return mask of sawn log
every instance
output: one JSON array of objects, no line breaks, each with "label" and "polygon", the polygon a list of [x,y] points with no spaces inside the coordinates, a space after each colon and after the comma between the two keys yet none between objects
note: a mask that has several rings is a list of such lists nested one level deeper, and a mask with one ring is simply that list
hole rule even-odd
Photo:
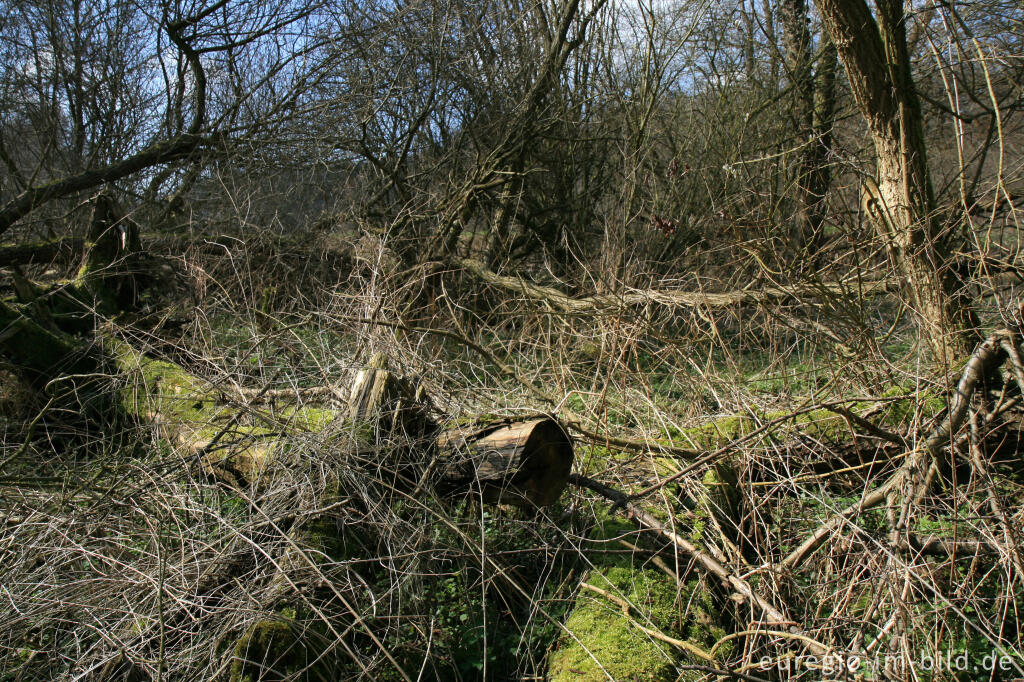
[{"label": "sawn log", "polygon": [[477,421],[473,425],[453,427],[444,430],[428,416],[430,402],[422,388],[417,389],[388,369],[384,355],[375,355],[368,367],[357,374],[350,393],[349,418],[354,421],[372,424],[377,438],[400,444],[404,441],[407,445],[394,450],[400,459],[394,466],[410,480],[429,482],[439,494],[452,497],[472,492],[485,502],[535,507],[547,506],[556,501],[569,480],[573,458],[573,441],[555,418],[544,416]]}]

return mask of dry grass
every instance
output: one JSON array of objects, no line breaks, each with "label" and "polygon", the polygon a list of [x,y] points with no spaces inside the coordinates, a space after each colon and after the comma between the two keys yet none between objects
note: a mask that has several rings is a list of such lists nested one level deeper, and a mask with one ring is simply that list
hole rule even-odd
[{"label": "dry grass", "polygon": [[[221,240],[176,255],[181,285],[172,324],[120,329],[135,347],[180,363],[232,399],[248,424],[271,420],[288,445],[264,486],[233,490],[202,475],[194,454],[162,441],[149,425],[77,417],[66,400],[43,405],[12,396],[18,384],[4,382],[10,419],[37,424],[28,437],[5,437],[0,458],[6,466],[0,497],[0,679],[225,679],[264,674],[269,678],[527,678],[544,675],[548,649],[573,637],[561,626],[594,556],[624,547],[587,541],[608,503],[587,490],[569,489],[559,505],[534,515],[407,494],[381,462],[396,442],[362,453],[341,426],[314,433],[273,419],[277,405],[246,407],[245,395],[331,386],[343,394],[348,375],[379,351],[426,388],[438,413],[450,421],[482,414],[556,413],[577,426],[577,471],[628,493],[644,490],[689,465],[681,450],[719,453],[639,502],[787,611],[794,623],[766,623],[752,602],[732,600],[679,550],[642,534],[629,539],[641,564],[658,548],[666,569],[713,592],[735,646],[715,667],[773,679],[820,679],[821,670],[796,666],[804,640],[774,634],[791,625],[832,652],[890,668],[893,679],[952,677],[923,667],[927,657],[965,652],[979,666],[987,655],[1020,666],[1020,466],[1015,446],[997,462],[984,418],[998,413],[995,402],[976,402],[934,484],[908,506],[904,538],[889,535],[902,498],[852,518],[794,570],[781,569],[782,558],[821,523],[894,473],[909,450],[932,430],[945,390],[916,365],[897,301],[795,299],[762,309],[673,309],[654,303],[588,316],[562,314],[454,272],[422,276],[385,269],[387,244],[362,245],[359,257],[309,264],[318,254],[273,239]],[[917,551],[904,540],[933,534],[959,544],[953,553]],[[858,421],[828,413],[825,405],[843,407],[907,441],[899,448]],[[727,463],[737,482],[723,498],[705,476],[717,464]],[[699,429],[717,420],[717,433]]]}]

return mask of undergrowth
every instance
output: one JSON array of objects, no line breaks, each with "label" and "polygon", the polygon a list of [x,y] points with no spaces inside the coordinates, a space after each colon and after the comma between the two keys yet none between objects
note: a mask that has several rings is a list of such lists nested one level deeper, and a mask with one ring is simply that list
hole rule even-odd
[{"label": "undergrowth", "polygon": [[[255,486],[232,486],[202,467],[194,447],[168,435],[157,416],[137,408],[103,421],[80,414],[86,394],[61,393],[3,367],[0,521],[0,681],[64,678],[249,679],[699,679],[724,669],[769,679],[822,678],[789,629],[863,663],[863,679],[884,679],[884,663],[927,679],[976,679],[988,655],[1012,672],[1020,665],[1020,557],[1015,543],[1023,492],[1017,447],[970,437],[935,474],[937,483],[911,508],[908,534],[974,542],[975,552],[917,552],[890,536],[897,507],[883,505],[858,515],[791,572],[778,566],[815,529],[892,475],[942,418],[951,398],[947,385],[905,360],[913,342],[909,328],[897,325],[881,351],[864,343],[837,354],[832,338],[779,326],[769,311],[620,310],[593,317],[553,314],[499,292],[482,290],[460,303],[440,291],[424,306],[423,282],[379,279],[365,269],[328,273],[315,282],[261,279],[260,267],[274,273],[272,248],[230,243],[240,254],[229,263],[191,252],[180,264],[185,291],[159,325],[107,320],[109,337],[188,378],[168,390],[191,398],[173,414],[205,422],[201,431],[227,457],[263,437],[277,444],[266,476]],[[758,608],[706,573],[678,547],[635,526],[593,492],[571,486],[550,508],[532,511],[442,499],[418,487],[412,495],[385,462],[417,443],[367,443],[344,426],[351,374],[380,352],[431,399],[431,413],[445,424],[542,412],[558,415],[576,428],[576,471],[625,492],[649,491],[638,502],[661,523],[714,557],[772,602],[786,604],[792,623],[765,623]],[[148,371],[106,378],[102,391],[123,398],[172,384]],[[974,671],[928,669],[922,661],[964,655]],[[710,654],[707,660],[670,642],[682,639]]]}]

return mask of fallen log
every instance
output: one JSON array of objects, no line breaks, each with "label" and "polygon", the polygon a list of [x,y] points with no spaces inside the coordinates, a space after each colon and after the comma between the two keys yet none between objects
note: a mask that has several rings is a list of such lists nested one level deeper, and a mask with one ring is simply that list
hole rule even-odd
[{"label": "fallen log", "polygon": [[57,261],[68,262],[81,257],[84,248],[85,240],[81,238],[74,238],[68,237],[45,242],[5,247],[0,248],[0,268],[15,265],[47,265]]},{"label": "fallen log", "polygon": [[790,288],[771,286],[722,292],[685,291],[676,289],[629,290],[619,294],[590,296],[573,298],[555,288],[531,283],[519,277],[498,275],[479,261],[468,258],[460,258],[456,262],[464,271],[485,282],[504,290],[522,295],[555,311],[568,314],[592,314],[598,312],[620,310],[625,307],[648,304],[654,304],[671,308],[719,308],[740,305],[758,305],[773,302],[829,297],[863,296],[893,290],[896,284],[887,280],[857,280],[846,282],[825,282]]},{"label": "fallen log", "polygon": [[275,419],[255,407],[260,395],[227,405],[221,390],[170,362],[147,357],[119,341],[107,341],[119,369],[134,379],[124,391],[122,402],[130,412],[155,424],[164,438],[198,455],[204,472],[234,488],[256,484],[266,475],[272,475],[274,460],[287,443],[287,428],[319,431],[327,428],[352,435],[353,461],[370,462],[397,474],[396,481],[418,490],[428,487],[441,497],[472,496],[489,504],[511,504],[539,508],[554,503],[567,485],[574,455],[572,440],[557,419],[545,416],[479,421],[471,425],[442,428],[428,416],[427,399],[411,389],[411,383],[386,368],[382,357],[373,358],[371,367],[360,371],[353,383],[348,411],[310,406],[288,406]]},{"label": "fallen log", "polygon": [[533,507],[548,506],[557,500],[569,480],[573,458],[572,441],[562,426],[550,416],[520,420],[509,420],[488,425],[471,433],[456,428],[441,434],[437,441],[438,455],[443,463],[436,485],[440,492],[450,494],[471,490],[477,493],[484,502]]},{"label": "fallen log", "polygon": [[541,507],[552,504],[558,498],[568,481],[573,459],[572,441],[561,424],[551,417],[510,418],[442,429],[429,415],[430,401],[423,390],[387,369],[387,359],[379,353],[372,358],[367,368],[358,372],[351,388],[348,417],[355,424],[370,424],[375,438],[399,445],[395,450],[400,460],[391,467],[422,488],[427,483],[443,496],[456,496],[471,492],[486,503]]}]

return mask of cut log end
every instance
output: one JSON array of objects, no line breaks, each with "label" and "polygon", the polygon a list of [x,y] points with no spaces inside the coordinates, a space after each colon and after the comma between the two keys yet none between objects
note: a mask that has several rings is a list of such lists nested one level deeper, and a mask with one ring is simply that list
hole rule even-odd
[{"label": "cut log end", "polygon": [[449,460],[443,472],[446,487],[453,493],[470,490],[479,494],[485,503],[537,507],[548,506],[556,501],[567,484],[574,456],[571,438],[556,420],[546,417],[522,421],[504,422],[468,435],[457,431],[446,434],[438,441],[443,455],[447,451]]},{"label": "cut log end", "polygon": [[552,419],[545,419],[538,422],[536,426],[531,432],[524,447],[524,470],[529,474],[525,480],[517,483],[528,501],[537,506],[546,506],[555,502],[566,486],[570,475],[574,456],[572,441],[561,425]]}]

